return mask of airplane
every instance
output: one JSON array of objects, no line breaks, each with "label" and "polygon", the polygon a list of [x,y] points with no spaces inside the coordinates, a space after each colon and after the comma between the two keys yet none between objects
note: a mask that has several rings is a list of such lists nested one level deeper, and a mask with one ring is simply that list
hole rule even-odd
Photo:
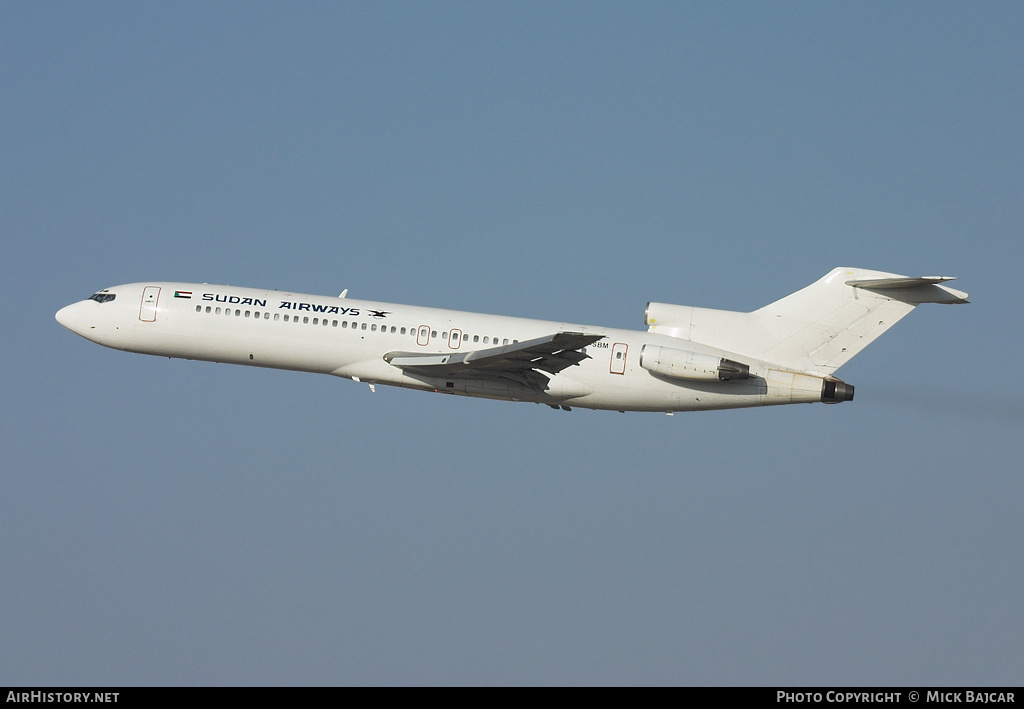
[{"label": "airplane", "polygon": [[646,332],[350,299],[345,291],[334,297],[227,286],[171,282],[143,282],[107,288],[56,312],[56,321],[76,334],[110,348],[152,355],[328,374],[371,385],[388,385],[455,395],[546,404],[556,409],[673,412],[819,402],[834,404],[853,400],[854,387],[833,376],[836,370],[921,303],[966,304],[968,294],[941,284],[955,279],[943,276],[911,277],[877,271],[838,267],[803,289],[749,313],[649,302],[645,311]]}]

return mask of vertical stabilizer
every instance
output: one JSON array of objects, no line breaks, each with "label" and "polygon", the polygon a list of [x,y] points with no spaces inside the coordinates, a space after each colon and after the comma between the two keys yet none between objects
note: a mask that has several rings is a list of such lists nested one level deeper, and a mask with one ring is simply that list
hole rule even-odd
[{"label": "vertical stabilizer", "polygon": [[852,268],[836,268],[815,283],[751,313],[743,313],[677,306],[649,305],[650,330],[683,338],[778,365],[789,370],[829,376],[921,303],[966,303],[967,294],[942,285],[949,277],[910,278],[896,274]]}]

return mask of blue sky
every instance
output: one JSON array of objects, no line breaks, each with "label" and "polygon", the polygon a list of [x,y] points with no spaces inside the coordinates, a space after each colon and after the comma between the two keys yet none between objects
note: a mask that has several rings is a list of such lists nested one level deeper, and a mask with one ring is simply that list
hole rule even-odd
[{"label": "blue sky", "polygon": [[[0,683],[26,685],[239,684],[1020,684],[1024,639],[1022,551],[1024,387],[1019,378],[1024,156],[1024,13],[1018,3],[428,3],[6,3],[0,7],[0,221],[7,288],[0,421]],[[105,350],[60,328],[52,313],[104,286],[153,279],[227,283],[537,317],[640,329],[647,300],[750,311],[842,265],[921,275],[958,275],[970,306],[920,308],[838,373],[858,389],[854,403],[679,415],[616,414],[441,397],[308,375],[161,359]]]}]

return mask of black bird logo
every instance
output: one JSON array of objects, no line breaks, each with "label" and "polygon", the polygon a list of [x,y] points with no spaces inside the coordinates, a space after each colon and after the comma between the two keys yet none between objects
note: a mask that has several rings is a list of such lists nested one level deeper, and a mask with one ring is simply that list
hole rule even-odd
[{"label": "black bird logo", "polygon": [[369,310],[369,317],[381,319],[386,317],[391,312],[389,311]]}]

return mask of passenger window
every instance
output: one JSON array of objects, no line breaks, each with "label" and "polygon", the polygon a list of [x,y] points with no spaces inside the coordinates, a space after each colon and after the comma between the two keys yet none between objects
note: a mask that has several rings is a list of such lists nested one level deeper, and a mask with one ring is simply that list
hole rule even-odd
[{"label": "passenger window", "polygon": [[241,314],[241,313],[240,309],[236,309],[235,312],[235,316],[240,316]]},{"label": "passenger window", "polygon": [[370,331],[375,331],[377,330],[377,326],[376,324],[372,324],[370,329],[372,330]]},{"label": "passenger window", "polygon": [[309,319],[308,316],[304,316],[306,317],[303,317],[303,324],[307,324],[309,323]]},{"label": "passenger window", "polygon": [[278,321],[279,319],[279,314],[275,312],[273,320]]},{"label": "passenger window", "polygon": [[505,338],[502,343],[504,345],[508,345],[509,342],[507,338]]},{"label": "passenger window", "polygon": [[489,338],[486,336],[484,336],[483,339],[483,344],[488,344],[489,342]]},{"label": "passenger window", "polygon": [[361,330],[365,330],[364,331],[367,329],[367,325],[365,322],[361,324]]},{"label": "passenger window", "polygon": [[319,319],[317,318],[313,318],[313,324],[315,325],[319,324]]},{"label": "passenger window", "polygon": [[284,317],[284,322],[288,322],[290,321],[290,317],[289,314],[285,314]]},{"label": "passenger window", "polygon": [[207,314],[211,312],[211,306],[206,306],[205,310]]},{"label": "passenger window", "polygon": [[474,334],[473,341],[474,343],[479,342],[479,336],[475,335]]},{"label": "passenger window", "polygon": [[406,333],[406,329],[405,327],[401,327],[400,332],[400,334],[405,335]]},{"label": "passenger window", "polygon": [[332,327],[336,327],[338,326],[338,322],[337,320],[333,320],[332,323]]},{"label": "passenger window", "polygon": [[198,305],[194,308],[197,313],[201,312],[201,310],[202,306]]},{"label": "passenger window", "polygon": [[245,317],[248,318],[250,317],[250,311],[246,310],[244,314]]}]

